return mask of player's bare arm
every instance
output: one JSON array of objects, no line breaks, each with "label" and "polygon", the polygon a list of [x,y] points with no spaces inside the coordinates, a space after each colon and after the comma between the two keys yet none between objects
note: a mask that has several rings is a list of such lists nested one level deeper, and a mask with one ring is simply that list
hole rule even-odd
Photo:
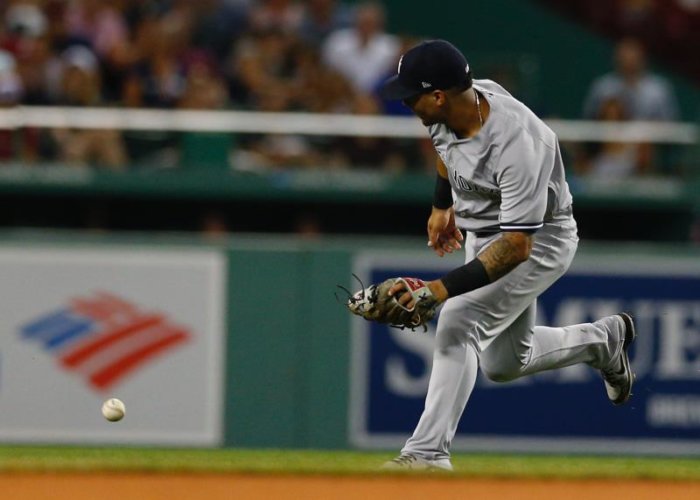
[{"label": "player's bare arm", "polygon": [[495,241],[489,246],[477,257],[483,265],[489,277],[492,282],[504,276],[529,257],[532,246],[532,235],[524,232],[504,232],[499,239]]},{"label": "player's bare arm", "polygon": [[[438,303],[444,302],[448,298],[480,287],[497,280],[511,271],[529,257],[532,246],[532,235],[524,232],[503,232],[499,238],[490,245],[473,261],[459,268],[440,279],[426,283]],[[402,283],[397,283],[391,290],[392,295],[397,295],[399,303],[409,308],[413,306],[413,299]]]},{"label": "player's bare arm", "polygon": [[432,248],[441,258],[446,253],[452,253],[453,251],[461,248],[460,242],[463,241],[463,236],[460,230],[456,226],[454,213],[454,209],[451,205],[451,191],[449,191],[449,185],[447,168],[438,156],[436,166],[438,177],[437,182],[442,185],[443,194],[439,195],[440,186],[436,186],[436,198],[449,198],[449,200],[442,200],[442,203],[435,201],[427,224],[428,240],[428,246]]}]

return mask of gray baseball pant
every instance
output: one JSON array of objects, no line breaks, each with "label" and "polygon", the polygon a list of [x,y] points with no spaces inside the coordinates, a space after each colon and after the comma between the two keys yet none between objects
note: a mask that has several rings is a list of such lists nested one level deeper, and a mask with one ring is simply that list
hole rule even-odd
[{"label": "gray baseball pant", "polygon": [[[595,322],[556,328],[535,326],[536,298],[566,272],[574,257],[578,243],[576,222],[570,219],[545,224],[535,235],[530,257],[508,274],[491,284],[463,295],[451,298],[444,305],[438,320],[432,371],[424,411],[412,436],[405,445],[401,453],[412,453],[431,460],[449,457],[449,448],[465,406],[475,384],[479,364],[487,377],[494,381],[503,382],[539,372],[585,362],[595,368],[603,368],[609,365],[622,348],[622,327],[612,316]],[[470,261],[499,236],[477,238],[474,233],[467,233],[465,244],[466,262]]]}]

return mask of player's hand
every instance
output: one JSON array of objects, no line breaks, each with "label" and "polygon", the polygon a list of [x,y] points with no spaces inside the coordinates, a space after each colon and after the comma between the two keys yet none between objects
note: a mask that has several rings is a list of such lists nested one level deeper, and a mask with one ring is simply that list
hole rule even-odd
[{"label": "player's hand", "polygon": [[451,207],[447,209],[440,209],[433,207],[429,218],[427,227],[428,237],[428,246],[432,248],[438,256],[442,257],[447,253],[451,253],[455,250],[462,249],[461,242],[464,238],[461,232],[456,226],[455,222],[454,209]]},{"label": "player's hand", "polygon": [[[397,302],[407,309],[412,309],[416,304],[415,297],[407,287],[405,282],[397,280],[389,290],[388,295],[396,298]],[[442,282],[438,280],[423,283],[430,291],[434,300],[439,304],[445,301],[448,297],[448,293]]]}]

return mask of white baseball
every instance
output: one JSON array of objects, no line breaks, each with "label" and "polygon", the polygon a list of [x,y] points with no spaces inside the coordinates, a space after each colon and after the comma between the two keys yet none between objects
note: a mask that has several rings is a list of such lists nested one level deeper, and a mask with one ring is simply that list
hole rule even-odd
[{"label": "white baseball", "polygon": [[103,403],[102,408],[102,413],[105,418],[106,419],[111,422],[115,422],[121,420],[125,415],[125,406],[123,402],[119,399],[115,398],[110,398]]}]

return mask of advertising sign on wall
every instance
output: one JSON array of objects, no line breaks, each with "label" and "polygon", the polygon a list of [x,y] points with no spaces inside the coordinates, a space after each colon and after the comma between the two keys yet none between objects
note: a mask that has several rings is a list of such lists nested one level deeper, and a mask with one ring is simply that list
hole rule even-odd
[{"label": "advertising sign on wall", "polygon": [[[222,415],[224,331],[225,257],[210,250],[168,250],[156,248],[129,249],[88,247],[52,247],[30,248],[4,247],[0,249],[0,290],[4,299],[0,304],[0,439],[15,442],[100,443],[196,445],[219,445],[222,440]],[[108,423],[99,412],[103,401],[110,397],[118,397],[126,403],[126,417],[118,423]]]},{"label": "advertising sign on wall", "polygon": [[[638,338],[632,351],[632,363],[637,376],[633,397],[627,405],[614,408],[608,401],[599,372],[585,365],[547,372],[503,384],[488,381],[481,374],[461,421],[452,447],[459,450],[690,454],[700,454],[700,262],[692,258],[640,255],[578,256],[569,272],[538,299],[538,324],[557,326],[587,322],[622,311],[629,311],[636,319]],[[405,332],[358,319],[353,325],[350,439],[353,445],[363,448],[400,448],[412,431],[422,411],[430,372],[435,323],[427,334]],[[406,275],[434,279],[454,265],[428,264],[438,259],[407,253],[403,255],[357,255],[354,272],[366,283],[378,282],[393,276]]]}]

